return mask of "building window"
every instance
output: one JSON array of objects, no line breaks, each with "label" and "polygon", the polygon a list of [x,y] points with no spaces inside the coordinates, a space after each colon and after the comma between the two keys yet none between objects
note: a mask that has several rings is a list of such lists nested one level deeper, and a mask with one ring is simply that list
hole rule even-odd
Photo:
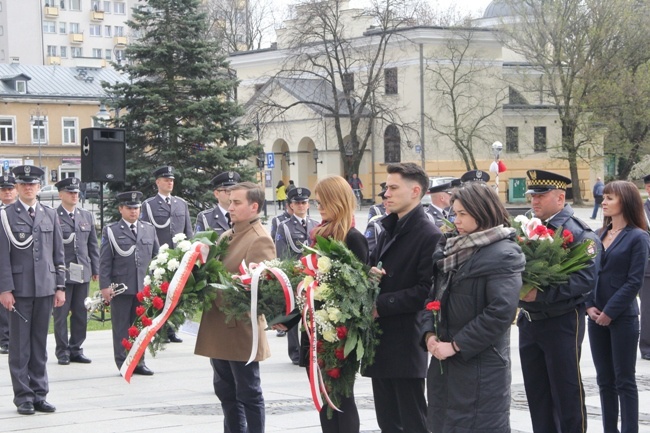
[{"label": "building window", "polygon": [[91,0],[91,7],[93,11],[99,11],[101,10],[100,5],[101,4],[100,0]]},{"label": "building window", "polygon": [[384,135],[384,163],[399,163],[401,160],[401,145],[400,134],[398,128],[394,125],[389,125],[386,129]]},{"label": "building window", "polygon": [[65,58],[67,58],[67,47],[65,46],[61,46],[60,49],[60,57]]},{"label": "building window", "polygon": [[113,12],[116,14],[122,14],[122,15],[126,14],[126,8],[125,3],[119,2],[115,2],[114,5]]},{"label": "building window", "polygon": [[67,26],[66,22],[59,22],[59,33],[62,34],[66,34],[67,32]]},{"label": "building window", "polygon": [[534,152],[547,152],[547,127],[534,127]]},{"label": "building window", "polygon": [[101,36],[101,25],[95,25],[91,24],[89,27],[89,32],[90,36]]},{"label": "building window", "polygon": [[103,9],[105,13],[111,13],[111,8],[110,1],[104,1],[103,4]]},{"label": "building window", "polygon": [[124,59],[125,58],[124,51],[125,50],[115,50],[115,59],[118,63]]},{"label": "building window", "polygon": [[110,49],[105,49],[105,59],[110,61],[111,59],[112,61],[112,50]]},{"label": "building window", "polygon": [[57,47],[55,46],[48,45],[47,48],[47,56],[49,56],[53,57],[57,56]]},{"label": "building window", "polygon": [[43,32],[46,33],[56,33],[56,22],[52,21],[43,21]]},{"label": "building window", "polygon": [[80,30],[80,24],[78,23],[70,23],[70,33],[77,34],[81,33]]},{"label": "building window", "polygon": [[83,57],[82,47],[71,47],[71,57],[74,58],[78,58]]},{"label": "building window", "polygon": [[120,37],[124,36],[124,27],[122,26],[115,26],[114,31],[115,29],[114,36]]},{"label": "building window", "polygon": [[16,91],[21,94],[26,94],[27,92],[27,82],[24,80],[17,80],[16,83]]},{"label": "building window", "polygon": [[95,58],[102,58],[102,49],[94,49],[96,48],[92,49],[92,57]]},{"label": "building window", "polygon": [[112,27],[109,25],[105,25],[104,28],[104,36],[107,37],[112,37]]},{"label": "building window", "polygon": [[81,0],[70,0],[69,4],[70,6],[70,10],[75,11],[80,11],[81,9]]},{"label": "building window", "polygon": [[35,117],[32,119],[31,126],[32,133],[31,134],[32,140],[32,144],[47,144],[47,119],[43,116]]},{"label": "building window", "polygon": [[0,143],[14,143],[14,118],[0,118]]},{"label": "building window", "polygon": [[343,90],[345,93],[349,93],[353,91],[354,89],[354,73],[343,73],[342,75],[341,73],[341,78]]},{"label": "building window", "polygon": [[77,118],[62,118],[63,140],[63,145],[73,145],[77,144]]},{"label": "building window", "polygon": [[394,95],[398,93],[398,75],[397,68],[385,68],[384,71],[385,90],[385,94],[390,95]]},{"label": "building window", "polygon": [[518,127],[506,127],[506,153],[518,153],[519,151],[518,146],[519,142],[518,137]]}]

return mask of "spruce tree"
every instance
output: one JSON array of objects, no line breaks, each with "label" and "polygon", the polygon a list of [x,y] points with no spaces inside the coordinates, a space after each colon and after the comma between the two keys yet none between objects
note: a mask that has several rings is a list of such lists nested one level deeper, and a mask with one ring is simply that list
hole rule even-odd
[{"label": "spruce tree", "polygon": [[[246,162],[252,160],[260,148],[254,144],[237,146],[237,138],[242,138],[246,133],[235,121],[243,112],[234,97],[237,81],[217,43],[206,39],[206,18],[199,8],[200,0],[149,0],[134,7],[132,19],[128,24],[134,41],[125,49],[126,62],[115,67],[128,76],[129,83],[106,83],[105,88],[111,96],[110,104],[119,109],[119,118],[113,118],[112,126],[125,128],[127,141],[127,183],[109,185],[112,191],[139,190],[147,197],[156,193],[155,181],[151,173],[159,166],[172,165],[176,171],[174,194],[187,200],[193,215],[205,206],[212,206],[215,201],[208,181],[221,171],[236,170],[246,179],[254,179],[255,166]],[[116,209],[109,205],[106,209]]]}]

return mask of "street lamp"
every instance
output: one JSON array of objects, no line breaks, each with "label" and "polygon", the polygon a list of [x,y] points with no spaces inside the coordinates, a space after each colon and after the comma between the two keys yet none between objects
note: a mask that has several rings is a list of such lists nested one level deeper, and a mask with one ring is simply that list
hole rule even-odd
[{"label": "street lamp", "polygon": [[495,191],[498,196],[499,188],[499,176],[498,163],[500,154],[503,148],[503,144],[499,141],[495,141],[491,146],[493,151],[494,157],[494,159],[497,164],[497,169],[495,179],[496,186]]},{"label": "street lamp", "polygon": [[[37,108],[30,111],[30,121],[32,125],[37,127],[37,140],[38,148],[39,168],[42,168],[42,138],[44,138],[44,128],[47,117],[47,111],[41,110],[38,105]],[[32,139],[33,137],[33,131],[32,133]]]},{"label": "street lamp", "polygon": [[106,106],[104,102],[103,101],[100,105],[99,111],[95,114],[94,119],[96,128],[97,127],[106,127],[111,117],[110,113],[107,111]]},{"label": "street lamp", "polygon": [[323,164],[323,161],[319,161],[319,150],[315,148],[312,153],[312,156],[314,160],[315,166],[315,170],[314,172],[316,175],[317,171],[317,165],[320,164],[318,163]]},{"label": "street lamp", "polygon": [[295,162],[291,162],[290,153],[291,152],[287,151],[283,153],[283,154],[285,161],[286,162],[288,166],[293,165],[295,165]]},{"label": "street lamp", "polygon": [[[260,184],[261,188],[265,191],[264,176],[264,172],[266,153],[265,155],[264,149],[260,149],[257,156],[257,164],[260,171]],[[264,215],[265,219],[267,216],[266,197],[265,197],[263,207]]]}]

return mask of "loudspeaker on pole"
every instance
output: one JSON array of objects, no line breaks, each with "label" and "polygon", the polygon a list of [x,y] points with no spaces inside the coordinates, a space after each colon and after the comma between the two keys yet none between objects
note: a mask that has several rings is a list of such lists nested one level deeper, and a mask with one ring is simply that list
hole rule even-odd
[{"label": "loudspeaker on pole", "polygon": [[85,128],[81,130],[81,182],[126,182],[126,153],[125,130],[117,128]]}]

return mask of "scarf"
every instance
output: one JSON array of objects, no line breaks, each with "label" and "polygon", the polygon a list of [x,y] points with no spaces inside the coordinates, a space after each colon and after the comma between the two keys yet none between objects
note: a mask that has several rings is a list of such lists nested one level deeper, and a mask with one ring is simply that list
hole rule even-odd
[{"label": "scarf", "polygon": [[466,235],[454,237],[447,240],[444,251],[444,258],[437,261],[437,265],[440,270],[445,273],[449,273],[456,270],[463,264],[480,248],[510,237],[516,232],[513,228],[507,228],[500,224],[499,226]]}]

